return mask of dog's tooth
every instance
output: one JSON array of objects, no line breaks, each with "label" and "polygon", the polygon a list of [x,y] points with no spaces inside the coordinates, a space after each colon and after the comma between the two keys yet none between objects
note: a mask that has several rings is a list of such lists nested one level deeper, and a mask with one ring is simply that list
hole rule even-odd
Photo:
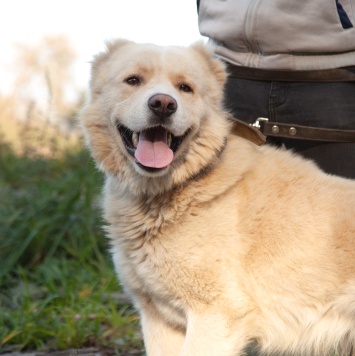
[{"label": "dog's tooth", "polygon": [[134,147],[137,148],[139,139],[139,134],[135,132],[133,132],[132,137],[132,142]]},{"label": "dog's tooth", "polygon": [[167,144],[170,148],[172,141],[172,134],[169,132],[167,136]]}]

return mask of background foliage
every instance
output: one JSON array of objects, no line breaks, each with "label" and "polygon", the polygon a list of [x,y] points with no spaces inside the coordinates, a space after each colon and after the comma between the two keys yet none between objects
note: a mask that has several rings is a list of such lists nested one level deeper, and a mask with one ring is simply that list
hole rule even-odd
[{"label": "background foliage", "polygon": [[73,349],[93,346],[101,349],[104,354],[142,354],[142,345],[137,316],[126,297],[122,294],[108,253],[108,245],[102,230],[103,222],[100,217],[100,195],[102,180],[87,152],[83,148],[76,120],[77,113],[85,99],[85,95],[76,89],[71,80],[71,66],[75,58],[75,53],[66,37],[46,38],[35,46],[19,45],[17,62],[18,74],[14,86],[7,94],[0,93],[0,351]]},{"label": "background foliage", "polygon": [[11,144],[0,140],[0,323],[0,350],[13,349],[12,344],[17,349],[63,349],[95,346],[103,348],[106,353],[120,354],[142,348],[138,326],[137,317],[121,293],[108,253],[108,246],[101,227],[103,223],[100,218],[99,200],[102,178],[95,168],[88,154],[78,145],[71,146],[58,152],[55,138],[47,137],[45,141],[53,150],[51,155],[42,156],[31,149],[32,140],[42,133],[26,131],[26,135],[21,137],[24,155],[16,153]]}]

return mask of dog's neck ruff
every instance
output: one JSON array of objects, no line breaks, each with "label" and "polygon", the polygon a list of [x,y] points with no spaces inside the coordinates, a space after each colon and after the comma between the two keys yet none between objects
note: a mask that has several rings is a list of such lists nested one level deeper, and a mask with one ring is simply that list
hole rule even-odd
[{"label": "dog's neck ruff", "polygon": [[215,157],[207,165],[203,167],[196,173],[189,178],[189,179],[182,183],[173,187],[174,191],[182,188],[188,184],[194,181],[197,181],[208,175],[218,164],[219,160],[225,149],[227,145],[227,138],[225,138],[223,144],[220,148],[220,149],[216,151]]}]

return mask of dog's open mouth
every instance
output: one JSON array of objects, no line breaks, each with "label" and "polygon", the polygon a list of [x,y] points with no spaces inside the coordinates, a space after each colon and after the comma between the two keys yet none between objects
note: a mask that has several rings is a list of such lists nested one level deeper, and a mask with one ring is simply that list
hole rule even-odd
[{"label": "dog's open mouth", "polygon": [[121,135],[124,144],[129,154],[135,157],[138,165],[144,169],[152,172],[167,167],[172,161],[174,157],[174,154],[178,149],[181,143],[186,136],[187,132],[181,136],[175,136],[169,131],[162,126],[158,126],[147,129],[140,132],[134,132],[123,125],[118,125],[117,127]]}]

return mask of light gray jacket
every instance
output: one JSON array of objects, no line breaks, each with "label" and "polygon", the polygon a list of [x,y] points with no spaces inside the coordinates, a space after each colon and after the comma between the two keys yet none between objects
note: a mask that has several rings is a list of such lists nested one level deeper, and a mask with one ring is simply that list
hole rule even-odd
[{"label": "light gray jacket", "polygon": [[349,66],[355,66],[355,26],[355,9],[355,0],[339,0],[338,6],[335,0],[200,0],[199,13],[199,26],[201,34],[208,37],[217,45],[216,54],[224,60],[237,65],[264,69],[297,70],[311,70],[335,68]]}]

